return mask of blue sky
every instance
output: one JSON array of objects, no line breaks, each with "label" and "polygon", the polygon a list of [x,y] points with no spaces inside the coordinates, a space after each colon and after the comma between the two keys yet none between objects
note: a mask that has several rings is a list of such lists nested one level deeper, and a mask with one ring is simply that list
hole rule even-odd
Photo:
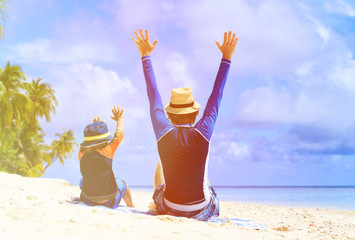
[{"label": "blue sky", "polygon": [[[114,163],[114,173],[126,179],[129,185],[152,185],[153,175],[158,158],[155,140],[149,116],[148,104],[139,53],[130,38],[139,27],[149,29],[151,40],[160,39],[151,56],[160,91],[165,104],[169,101],[171,89],[178,87],[192,87],[195,99],[204,107],[213,85],[221,57],[214,40],[222,41],[224,30],[234,30],[239,38],[223,97],[219,116],[211,144],[209,177],[213,185],[355,185],[355,59],[355,2],[347,0],[320,1],[242,0],[209,0],[193,1],[153,0],[147,1],[129,0],[78,1],[60,0],[11,0],[9,18],[5,27],[6,38],[0,42],[0,63],[3,67],[7,61],[21,66],[29,79],[41,77],[55,89],[59,103],[56,114],[50,123],[42,122],[48,143],[64,128],[74,130],[76,138],[79,143],[83,140],[83,129],[97,115],[102,115],[113,133],[115,125],[110,118],[110,109],[115,103],[125,107],[125,138],[115,154]],[[48,168],[45,178],[65,178],[76,185],[81,177],[76,152],[64,167],[57,163]]]}]

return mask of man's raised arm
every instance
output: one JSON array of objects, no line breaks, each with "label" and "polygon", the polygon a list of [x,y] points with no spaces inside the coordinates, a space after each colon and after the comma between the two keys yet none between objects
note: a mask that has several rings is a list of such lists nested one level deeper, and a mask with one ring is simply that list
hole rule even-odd
[{"label": "man's raised arm", "polygon": [[202,117],[198,123],[196,124],[196,128],[205,136],[208,141],[210,140],[213,132],[218,113],[220,102],[222,98],[223,91],[228,74],[231,62],[232,57],[234,53],[238,39],[235,33],[232,34],[232,30],[224,33],[224,41],[222,45],[217,41],[215,41],[219,49],[222,53],[222,58],[221,62],[216,78],[213,88],[212,92],[209,98],[205,109]]},{"label": "man's raised arm", "polygon": [[140,35],[138,35],[137,31],[134,31],[136,38],[132,37],[132,41],[136,44],[139,52],[142,58],[142,62],[144,73],[147,89],[147,93],[150,104],[150,113],[154,131],[156,136],[156,140],[160,139],[168,130],[172,128],[171,124],[166,117],[161,97],[158,90],[155,75],[153,69],[152,63],[150,58],[150,54],[153,50],[157,44],[158,40],[156,40],[151,44],[149,40],[149,34],[148,30],[145,30],[145,37],[142,29],[139,29]]}]

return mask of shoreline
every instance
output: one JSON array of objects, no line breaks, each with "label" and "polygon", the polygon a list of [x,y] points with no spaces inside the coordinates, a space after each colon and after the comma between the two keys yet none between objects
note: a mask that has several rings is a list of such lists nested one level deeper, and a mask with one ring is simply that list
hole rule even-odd
[{"label": "shoreline", "polygon": [[[353,220],[355,214],[354,210],[317,209],[310,208],[279,206],[249,203],[220,201],[220,217],[236,218],[258,222],[264,224],[268,229],[264,231],[242,228],[230,223],[221,224],[201,222],[193,219],[177,218],[166,215],[157,216],[135,215],[92,207],[85,207],[68,203],[73,197],[78,197],[80,193],[79,187],[60,179],[28,178],[0,172],[0,222],[4,223],[0,227],[0,239],[101,239],[105,238],[148,239],[176,239],[180,240],[193,239],[289,239],[355,239],[355,224]],[[138,192],[133,189],[132,193],[135,206],[140,209],[146,209],[151,201],[151,194],[144,192]]]},{"label": "shoreline", "polygon": [[[260,200],[249,196],[247,200],[245,196],[249,193],[242,192],[238,193],[239,189],[249,189],[247,190],[258,192],[258,189],[274,189],[275,187],[253,187],[238,187],[240,186],[232,187],[224,187],[216,186],[215,189],[218,197],[220,201],[245,203],[254,204],[273,206],[279,206],[301,208],[323,209],[338,210],[355,210],[355,187],[346,187],[346,189],[350,189],[354,191],[354,193],[351,193],[353,200],[349,199],[341,204],[338,203],[342,200],[342,196],[337,195],[337,198],[334,199],[335,196],[330,193],[327,194],[334,198],[330,201],[321,202],[313,200],[312,202],[308,200],[301,202],[298,198],[298,193],[292,193],[289,197],[293,198],[288,201],[282,201],[270,200],[270,194],[270,192],[266,193],[269,195],[264,197],[269,200]],[[130,186],[131,191],[139,191],[147,193],[153,194],[153,186]],[[295,189],[302,189],[313,190],[315,187],[287,187],[277,187],[275,188],[282,189],[292,190]],[[326,190],[330,188],[326,186],[327,187],[316,187],[316,189]],[[329,189],[334,189],[339,190],[344,187],[332,187]],[[250,195],[255,196],[257,193],[250,193]],[[265,194],[265,193],[260,192],[260,195]],[[280,196],[281,199],[285,196]],[[232,193],[233,190],[237,191]],[[229,191],[225,191],[226,188]],[[310,197],[312,199],[312,193]]]}]

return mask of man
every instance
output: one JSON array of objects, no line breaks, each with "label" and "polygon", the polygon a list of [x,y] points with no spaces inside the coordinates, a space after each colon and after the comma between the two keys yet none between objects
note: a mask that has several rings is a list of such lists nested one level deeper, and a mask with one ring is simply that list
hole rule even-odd
[{"label": "man", "polygon": [[150,56],[158,41],[150,43],[148,30],[145,30],[145,37],[141,28],[140,35],[135,31],[136,39],[131,38],[136,44],[141,55],[148,96],[150,104],[150,114],[156,138],[163,174],[159,162],[156,170],[154,186],[155,190],[153,198],[158,213],[194,218],[200,220],[206,220],[213,216],[219,216],[219,202],[213,188],[208,183],[207,174],[209,145],[218,113],[219,106],[232,58],[238,39],[235,34],[230,31],[224,33],[224,41],[222,45],[217,41],[215,41],[223,56],[213,89],[201,119],[193,126],[201,105],[193,99],[192,90],[188,88],[173,89],[170,101],[165,107],[168,117],[166,117],[160,94],[158,90]]}]

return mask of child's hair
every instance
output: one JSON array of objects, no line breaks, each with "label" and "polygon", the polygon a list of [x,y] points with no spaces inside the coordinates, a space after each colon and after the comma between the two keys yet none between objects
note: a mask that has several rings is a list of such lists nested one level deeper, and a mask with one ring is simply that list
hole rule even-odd
[{"label": "child's hair", "polygon": [[200,111],[195,111],[197,112],[194,112],[186,114],[175,114],[167,112],[167,114],[172,124],[176,125],[183,124],[192,124],[194,123],[199,112]]}]

